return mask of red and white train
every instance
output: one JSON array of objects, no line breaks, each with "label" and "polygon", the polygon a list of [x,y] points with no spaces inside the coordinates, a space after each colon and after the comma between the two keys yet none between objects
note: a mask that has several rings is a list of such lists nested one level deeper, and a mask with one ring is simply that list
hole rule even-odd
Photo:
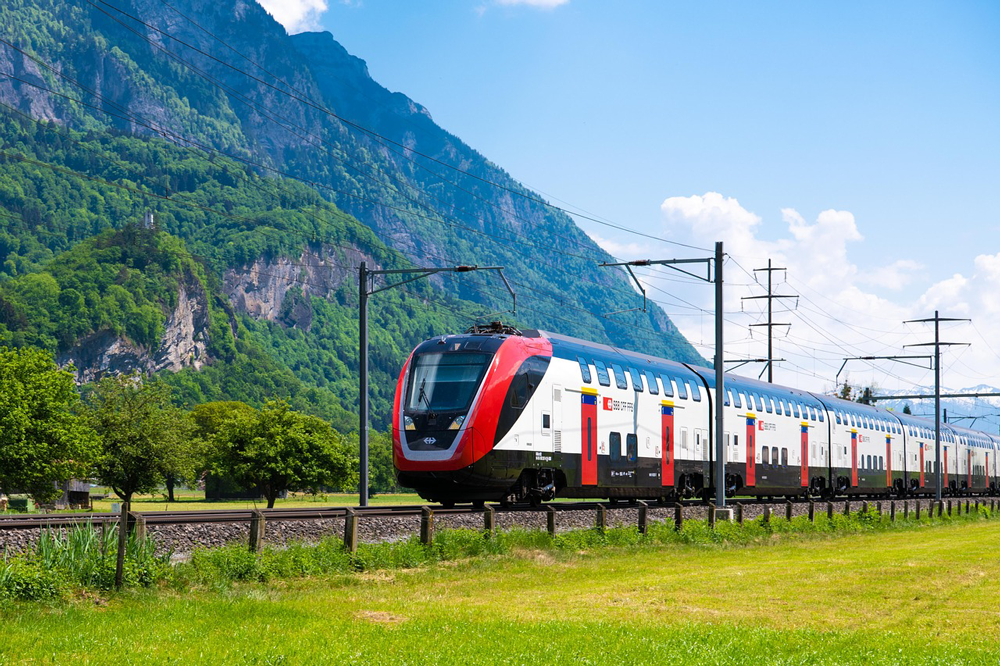
[{"label": "red and white train", "polygon": [[[424,498],[436,502],[535,501],[560,497],[673,499],[714,493],[714,409],[720,408],[714,371],[545,332],[498,328],[433,338],[417,346],[403,367],[396,389],[393,417],[394,462],[400,484],[414,489]],[[934,423],[925,419],[727,374],[724,395],[725,489],[728,496],[836,496],[894,494],[898,496],[932,494],[936,491]],[[944,494],[987,493],[1000,483],[997,456],[1000,438],[978,431],[941,424]]]}]

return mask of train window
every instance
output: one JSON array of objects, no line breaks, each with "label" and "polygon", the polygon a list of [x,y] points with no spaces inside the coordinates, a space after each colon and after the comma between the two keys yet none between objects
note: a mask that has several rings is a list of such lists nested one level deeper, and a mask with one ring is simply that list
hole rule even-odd
[{"label": "train window", "polygon": [[772,400],[769,396],[765,395],[763,397],[766,413],[773,413],[774,409]]},{"label": "train window", "polygon": [[695,381],[689,380],[688,384],[689,384],[691,395],[694,401],[701,401],[701,397],[700,388]]},{"label": "train window", "polygon": [[592,382],[592,377],[589,365],[587,361],[582,357],[578,357],[578,361],[581,371],[581,375],[584,382],[588,384]]},{"label": "train window", "polygon": [[687,389],[684,380],[678,378],[676,381],[678,396],[681,399],[688,399]]},{"label": "train window", "polygon": [[642,392],[644,389],[643,384],[643,380],[642,376],[637,369],[633,367],[629,367],[628,370],[632,380],[634,390]]},{"label": "train window", "polygon": [[637,434],[626,434],[626,453],[628,462],[632,462],[633,463],[637,461]]},{"label": "train window", "polygon": [[734,450],[733,459],[736,460],[738,459],[739,449],[739,435],[734,433],[733,438],[733,444]]},{"label": "train window", "polygon": [[755,393],[751,392],[747,392],[748,402],[748,406],[752,409],[758,413],[762,411],[761,407],[757,401],[757,397]]},{"label": "train window", "polygon": [[769,454],[769,447],[765,446],[761,448],[761,460],[762,464],[766,465],[770,465]]},{"label": "train window", "polygon": [[796,411],[796,415],[800,420],[805,417],[803,417],[803,407],[801,403],[797,403],[795,405]]},{"label": "train window", "polygon": [[601,386],[610,386],[610,380],[607,367],[601,360],[594,360],[594,366],[597,373],[598,381]]},{"label": "train window", "polygon": [[651,371],[647,370],[645,371],[646,383],[647,383],[649,392],[654,395],[658,395],[658,385],[656,377]]},{"label": "train window", "polygon": [[824,414],[825,410],[822,407],[817,410],[819,423],[820,422],[825,422],[825,418]]},{"label": "train window", "polygon": [[628,385],[623,368],[618,364],[612,364],[613,373],[614,375],[617,388],[625,390],[628,390]]},{"label": "train window", "polygon": [[839,411],[835,411],[836,423],[838,424],[842,424],[841,414]]},{"label": "train window", "polygon": [[549,430],[551,427],[551,415],[547,413],[542,413],[542,427],[543,431]]},{"label": "train window", "polygon": [[594,451],[593,441],[593,437],[594,433],[592,425],[592,418],[588,417],[587,422],[587,457],[588,461],[592,461],[593,449]]},{"label": "train window", "polygon": [[621,434],[617,432],[610,432],[609,437],[609,448],[610,460],[613,462],[617,462],[621,459],[622,451],[622,445]]},{"label": "train window", "polygon": [[523,409],[528,399],[528,377],[527,373],[522,374],[518,373],[512,381],[509,392],[510,396],[510,406],[515,409]]},{"label": "train window", "polygon": [[883,472],[885,468],[884,465],[884,460],[883,456],[879,456],[879,470],[883,470]]},{"label": "train window", "polygon": [[727,389],[724,394],[724,406],[730,406],[732,403],[732,392]]},{"label": "train window", "polygon": [[673,385],[671,380],[669,376],[665,374],[661,374],[660,377],[661,383],[662,383],[664,396],[668,397],[672,397],[674,394]]},{"label": "train window", "polygon": [[782,398],[775,399],[775,410],[777,415],[784,415],[784,402]]},{"label": "train window", "polygon": [[781,448],[781,463],[784,467],[788,465],[788,448]]},{"label": "train window", "polygon": [[743,404],[742,405],[741,395],[739,391],[735,391],[731,394],[733,395],[734,403],[735,408],[740,409],[742,408]]},{"label": "train window", "polygon": [[867,459],[867,464],[866,469],[873,469],[872,464],[872,456],[868,454]]},{"label": "train window", "polygon": [[688,449],[688,432],[687,428],[681,427],[681,448],[683,452],[687,453]]}]

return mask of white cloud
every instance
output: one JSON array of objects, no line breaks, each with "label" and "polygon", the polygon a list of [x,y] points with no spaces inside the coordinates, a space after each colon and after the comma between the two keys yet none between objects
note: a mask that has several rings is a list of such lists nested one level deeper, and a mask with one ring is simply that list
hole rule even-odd
[{"label": "white cloud", "polygon": [[[784,273],[775,274],[777,293],[801,295],[797,311],[792,300],[775,301],[774,322],[792,322],[787,338],[776,332],[776,355],[790,360],[776,375],[778,381],[812,390],[828,390],[845,356],[892,355],[923,352],[903,349],[903,345],[932,339],[932,329],[919,325],[903,326],[903,320],[928,317],[937,309],[943,316],[974,317],[978,329],[956,330],[951,338],[980,343],[965,351],[958,348],[946,354],[945,363],[955,362],[945,381],[955,386],[973,385],[980,381],[1000,385],[1000,357],[979,338],[977,330],[1000,330],[1000,254],[975,256],[971,272],[959,272],[914,291],[926,277],[924,265],[910,259],[891,256],[892,248],[884,248],[877,255],[883,263],[870,267],[857,265],[850,252],[865,241],[857,220],[849,211],[825,210],[811,222],[793,208],[779,211],[785,229],[765,240],[763,218],[739,204],[739,200],[712,191],[703,195],[667,198],[661,206],[668,236],[682,238],[704,248],[721,239],[733,260],[726,267],[727,356],[760,357],[766,353],[766,330],[757,328],[751,335],[747,324],[766,322],[766,300],[743,301],[741,297],[766,293],[741,268],[752,273],[772,259],[773,265],[788,268],[786,285]],[[854,362],[846,366],[856,382],[873,381],[885,387],[911,389],[913,384],[930,382],[927,372],[878,360],[877,365],[891,374]],[[713,335],[711,315],[690,316],[679,310],[671,313],[682,332],[710,358]],[[709,287],[677,287],[676,293],[711,312],[714,307]],[[749,366],[741,372],[756,375],[761,366]],[[759,273],[760,282],[766,284],[766,274]]]},{"label": "white cloud", "polygon": [[550,10],[568,3],[571,0],[496,0],[496,4],[503,6],[527,6],[535,8]]},{"label": "white cloud", "polygon": [[261,6],[285,27],[290,34],[311,30],[315,30],[320,28],[319,18],[328,8],[327,0],[258,0]]},{"label": "white cloud", "polygon": [[650,245],[633,242],[623,243],[610,239],[605,238],[591,231],[586,231],[588,236],[603,249],[614,257],[623,260],[631,260],[643,258],[649,258]]},{"label": "white cloud", "polygon": [[898,291],[912,283],[915,277],[915,273],[924,269],[924,265],[912,260],[900,259],[886,266],[882,266],[866,271],[862,271],[859,275],[859,281],[876,288],[880,287],[894,291]]}]

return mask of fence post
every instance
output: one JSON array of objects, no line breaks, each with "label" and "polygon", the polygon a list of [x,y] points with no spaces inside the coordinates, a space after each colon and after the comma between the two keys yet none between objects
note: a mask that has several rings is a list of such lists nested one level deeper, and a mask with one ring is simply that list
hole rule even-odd
[{"label": "fence post", "polygon": [[[938,517],[942,517],[944,508],[944,503],[945,502],[942,501],[938,502]],[[950,510],[951,502],[949,499],[948,503],[949,509],[949,516],[950,514]]]},{"label": "fence post", "polygon": [[832,521],[834,514],[834,505],[832,501],[828,501],[827,504],[827,514],[828,520]]},{"label": "fence post", "polygon": [[865,501],[862,502],[862,506],[861,513],[867,513],[869,509],[868,503],[866,499]]},{"label": "fence post", "polygon": [[555,508],[551,504],[547,508],[547,529],[550,536],[554,538],[556,534],[556,512]]},{"label": "fence post", "polygon": [[146,519],[139,513],[130,512],[128,515],[128,525],[130,534],[134,534],[136,541],[142,541],[146,539]]},{"label": "fence post", "polygon": [[965,502],[965,514],[968,515],[970,510],[970,501],[967,499]]},{"label": "fence post", "polygon": [[786,520],[790,522],[793,516],[793,505],[791,501],[786,501],[786,510],[785,512],[786,516]]},{"label": "fence post", "polygon": [[908,520],[909,507],[908,500],[904,500],[903,505],[903,515],[904,521]]},{"label": "fence post", "polygon": [[738,524],[742,527],[744,522],[744,505],[741,503],[737,503],[736,507],[737,519]]},{"label": "fence post", "polygon": [[918,522],[920,519],[921,501],[918,499],[915,503],[915,518]]},{"label": "fence post", "polygon": [[647,522],[648,506],[645,501],[639,501],[638,516],[637,515],[639,533],[645,535],[647,532]]},{"label": "fence post", "polygon": [[953,506],[952,504],[952,500],[948,500],[947,503],[947,514],[950,518],[952,515]]},{"label": "fence post", "polygon": [[[357,515],[353,508],[347,506],[347,511],[344,524],[344,544],[345,548],[348,552],[353,554],[357,552]],[[252,523],[251,530],[251,534],[253,537],[254,530]],[[263,516],[260,521],[263,523]],[[258,544],[257,553],[260,547]]]},{"label": "fence post", "polygon": [[880,517],[882,514],[882,502],[877,500],[876,505],[876,512]]},{"label": "fence post", "polygon": [[433,512],[430,507],[424,506],[421,510],[420,541],[424,545],[431,545],[433,541],[434,523]]},{"label": "fence post", "polygon": [[710,529],[714,529],[716,522],[716,507],[713,503],[708,508],[708,522]]},{"label": "fence post", "polygon": [[679,504],[675,504],[675,528],[678,532],[683,528],[683,509],[682,505],[678,503]]},{"label": "fence post", "polygon": [[484,531],[486,536],[491,538],[495,533],[495,511],[493,507],[485,504],[484,509]]},{"label": "fence post", "polygon": [[771,508],[770,505],[765,505],[762,516],[762,525],[769,525],[770,521]]},{"label": "fence post", "polygon": [[844,515],[846,516],[850,516],[851,510],[851,504],[849,500],[847,500],[846,502],[845,500]]},{"label": "fence post", "polygon": [[815,501],[811,500],[810,499],[808,509],[808,518],[811,523],[815,523]]},{"label": "fence post", "polygon": [[896,509],[896,504],[894,499],[890,503],[890,520],[891,522],[895,522]]},{"label": "fence post", "polygon": [[[265,530],[265,518],[263,513],[259,510],[254,510],[251,514],[249,533],[249,551],[253,553],[260,553],[262,549]],[[345,534],[345,544],[346,542],[346,532]],[[348,509],[349,513],[353,510]]]},{"label": "fence post", "polygon": [[607,529],[607,512],[606,508],[603,504],[599,504],[597,508],[596,523],[596,528],[603,532]]}]

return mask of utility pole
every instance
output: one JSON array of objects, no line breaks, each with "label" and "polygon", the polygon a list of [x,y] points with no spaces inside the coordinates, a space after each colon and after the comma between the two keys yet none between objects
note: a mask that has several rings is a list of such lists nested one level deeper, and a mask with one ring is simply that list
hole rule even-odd
[{"label": "utility pole", "polygon": [[934,347],[935,395],[935,443],[936,491],[935,495],[937,502],[942,500],[941,433],[941,427],[940,350],[941,346],[966,346],[970,343],[940,342],[940,322],[972,321],[968,319],[939,317],[939,311],[936,310],[933,318],[929,318],[905,321],[904,323],[934,323],[934,342],[905,345],[903,347]]},{"label": "utility pole", "polygon": [[778,299],[798,298],[798,295],[784,294],[773,294],[773,273],[779,271],[788,271],[783,267],[772,267],[772,263],[769,258],[767,268],[756,268],[753,272],[767,272],[767,295],[742,297],[744,301],[748,300],[767,299],[767,323],[750,324],[750,327],[766,327],[768,344],[767,361],[766,369],[768,374],[767,383],[773,383],[773,367],[775,360],[773,352],[773,328],[778,327],[790,327],[791,323],[777,323],[773,321],[773,300]]},{"label": "utility pole", "polygon": [[[715,354],[714,365],[716,382],[715,433],[716,448],[715,457],[715,469],[716,507],[725,508],[725,470],[724,419],[723,407],[725,400],[724,378],[723,291],[723,267],[724,255],[722,242],[716,242],[714,257],[690,259],[638,260],[626,262],[600,263],[601,267],[625,267],[642,292],[644,300],[643,312],[645,310],[646,298],[645,291],[630,268],[657,265],[661,265],[705,282],[713,283],[715,287]],[[686,264],[705,264],[706,271],[704,275],[691,272],[680,266]]]},{"label": "utility pole", "polygon": [[[516,295],[504,275],[502,266],[470,266],[462,265],[453,267],[435,268],[424,267],[409,269],[381,270],[371,270],[367,268],[367,262],[361,261],[359,268],[359,468],[359,506],[368,506],[369,492],[369,418],[368,337],[368,297],[374,294],[443,272],[462,273],[486,270],[497,271],[514,300],[512,313],[516,315]],[[377,275],[415,275],[398,282],[375,288],[373,278]]]}]

